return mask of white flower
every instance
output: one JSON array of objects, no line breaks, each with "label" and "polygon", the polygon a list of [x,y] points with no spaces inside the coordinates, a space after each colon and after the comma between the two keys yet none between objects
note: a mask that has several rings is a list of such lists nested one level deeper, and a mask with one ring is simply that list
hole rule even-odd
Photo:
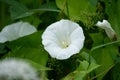
[{"label": "white flower", "polygon": [[0,61],[0,80],[38,80],[37,74],[33,67],[32,67],[26,62],[22,60],[16,59],[6,59],[2,61]]},{"label": "white flower", "polygon": [[96,25],[97,26],[105,30],[106,33],[108,37],[112,40],[115,38],[116,38],[116,34],[114,30],[112,28],[110,24],[107,20],[103,20],[103,22],[98,21]]},{"label": "white flower", "polygon": [[49,26],[48,27],[45,31],[42,36],[42,42],[44,46],[46,51],[48,51],[50,55],[54,58],[62,60],[65,59],[67,59],[73,55],[77,53],[79,53],[79,52],[83,47],[85,37],[84,36],[82,28],[76,23],[69,20],[63,20],[63,19],[59,21],[54,23]]},{"label": "white flower", "polygon": [[33,33],[37,31],[35,27],[26,22],[24,22],[20,21],[20,22],[15,23],[5,26],[0,33],[0,43],[5,43],[3,42],[15,40],[19,38]]}]

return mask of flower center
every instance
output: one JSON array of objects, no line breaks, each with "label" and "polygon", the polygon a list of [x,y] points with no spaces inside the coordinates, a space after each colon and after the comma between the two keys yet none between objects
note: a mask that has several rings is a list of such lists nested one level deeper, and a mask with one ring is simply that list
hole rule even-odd
[{"label": "flower center", "polygon": [[63,41],[62,44],[62,48],[67,48],[69,45],[69,43],[65,41]]}]

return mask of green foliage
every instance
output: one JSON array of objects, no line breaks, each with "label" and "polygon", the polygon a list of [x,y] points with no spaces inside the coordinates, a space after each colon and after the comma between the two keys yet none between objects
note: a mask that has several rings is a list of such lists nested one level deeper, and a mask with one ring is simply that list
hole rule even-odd
[{"label": "green foliage", "polygon": [[32,10],[33,12],[38,11],[51,11],[60,12],[60,10],[59,10],[54,2],[50,2],[45,4],[44,4],[39,7],[38,9],[34,9]]},{"label": "green foliage", "polygon": [[[92,28],[93,29],[98,20],[102,20],[104,18],[104,14],[103,13],[99,13],[95,12],[97,11],[96,4],[97,6],[97,1],[99,0],[93,0],[95,1],[91,0],[56,0],[56,3],[57,5],[61,10],[68,18],[68,19],[78,22],[82,22],[85,26],[86,27],[89,29]],[[74,4],[76,5],[73,5]]]},{"label": "green foliage", "polygon": [[9,1],[11,0],[1,0],[1,1],[6,3],[10,5],[10,6],[11,19],[16,19],[28,16],[32,14],[33,13],[29,12],[28,8],[14,0]]},{"label": "green foliage", "polygon": [[116,65],[111,71],[112,73],[111,77],[112,75],[113,79],[111,80],[119,80],[120,78],[120,67],[119,69],[120,64],[119,63],[117,64]]},{"label": "green foliage", "polygon": [[46,65],[46,62],[48,58],[47,52],[45,51],[42,45],[41,40],[40,34],[42,34],[42,32],[40,31],[31,35],[29,35],[14,41],[8,43],[8,47],[11,51],[5,56],[8,57],[18,57],[26,59],[29,59],[38,63],[42,65]]},{"label": "green foliage", "polygon": [[39,71],[49,70],[53,70],[51,69],[39,64],[40,63],[37,63],[31,60],[26,59],[26,61],[27,61],[33,66],[35,66],[33,67]]},{"label": "green foliage", "polygon": [[[93,5],[92,6],[88,0],[56,0],[56,3],[59,8],[72,20],[76,20],[74,21],[78,20],[76,21],[81,20],[83,20],[81,18],[84,13],[87,13],[95,11],[95,7]],[[73,5],[74,4],[76,5]]]},{"label": "green foliage", "polygon": [[110,0],[109,2],[106,0],[105,0],[106,4],[106,12],[109,16],[109,20],[112,26],[115,30],[117,34],[119,40],[120,38],[120,26],[119,28],[120,24],[119,25],[120,22],[120,12],[119,14],[120,8],[120,4],[119,6],[120,0]]},{"label": "green foliage", "polygon": [[[98,77],[98,80],[104,79],[103,78],[105,75],[109,70],[109,69],[113,68],[111,67],[114,63],[113,55],[115,55],[119,54],[117,46],[118,45],[114,44],[120,42],[118,41],[107,43],[106,42],[110,41],[108,40],[107,39],[104,35],[103,37],[102,34],[99,33],[95,34],[91,34],[92,38],[94,41],[94,45],[92,46],[96,46],[92,48],[91,51],[91,55],[93,56],[97,63],[101,65],[101,67],[97,70],[96,71],[97,74],[103,73]],[[103,45],[100,45],[101,44]]]},{"label": "green foliage", "polygon": [[98,65],[92,62],[90,64],[86,61],[81,61],[79,67],[73,72],[67,75],[63,80],[74,80],[72,79],[77,80],[86,80],[87,79],[87,75],[95,69],[99,67],[101,65]]},{"label": "green foliage", "polygon": [[[54,79],[55,80],[108,80],[120,80],[120,67],[119,69],[120,63],[120,48],[119,50],[120,42],[120,12],[119,14],[120,8],[120,0],[0,0],[0,11],[1,9],[0,18],[0,29],[1,31],[4,27],[4,26],[14,22],[21,21],[29,22],[30,23],[36,27],[38,31],[37,32],[27,36],[25,36],[13,41],[0,44],[0,59],[8,58],[13,57],[21,58],[26,60],[36,68],[44,80]],[[71,57],[70,59],[66,60],[58,60],[54,59],[49,56],[48,52],[46,52],[43,45],[42,46],[42,41],[41,36],[47,26],[63,18],[66,18],[76,22],[80,24],[82,26],[86,38],[85,45],[82,51],[78,54]],[[94,25],[98,22],[96,21],[101,21],[104,19],[108,19],[112,27],[115,31],[117,35],[117,40],[115,41],[110,41],[107,36],[104,30],[100,29]]]},{"label": "green foliage", "polygon": [[92,5],[96,6],[98,0],[89,0],[89,1]]},{"label": "green foliage", "polygon": [[10,11],[11,19],[13,19],[13,20],[25,17],[30,16],[33,14],[37,13],[35,12],[44,11],[51,11],[60,12],[60,11],[57,7],[55,3],[52,2],[44,4],[45,5],[41,5],[38,9],[31,9],[31,10],[26,7],[25,5],[21,4],[14,0],[8,1],[10,0],[0,0],[1,1],[6,3],[10,5]]}]

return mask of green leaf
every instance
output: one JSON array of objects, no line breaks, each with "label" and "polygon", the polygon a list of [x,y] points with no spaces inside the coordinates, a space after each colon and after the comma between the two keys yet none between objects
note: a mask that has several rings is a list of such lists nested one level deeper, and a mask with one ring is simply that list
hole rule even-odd
[{"label": "green leaf", "polygon": [[87,52],[83,51],[80,55],[86,60],[89,62],[90,61],[91,62],[95,62],[96,63],[95,59]]},{"label": "green leaf", "polygon": [[80,64],[79,68],[78,66],[78,71],[83,71],[81,70],[86,71],[87,71],[88,67],[89,67],[89,63],[86,61],[81,61]]},{"label": "green leaf", "polygon": [[92,5],[96,6],[98,0],[89,0]]},{"label": "green leaf", "polygon": [[40,71],[51,70],[52,70],[52,69],[39,64],[31,60],[25,60],[28,61],[36,70]]},{"label": "green leaf", "polygon": [[74,80],[87,80],[85,78],[87,74],[87,72],[85,71],[81,71],[79,72],[74,76]]},{"label": "green leaf", "polygon": [[92,4],[88,1],[90,0],[56,0],[56,3],[59,8],[72,20],[81,20],[85,18],[81,17],[85,14],[83,13],[88,13],[88,14],[95,11],[95,6],[91,5]]},{"label": "green leaf", "polygon": [[93,70],[101,66],[95,63],[91,62],[91,63],[88,68],[88,73],[92,72]]},{"label": "green leaf", "polygon": [[19,5],[14,6],[10,6],[10,11],[11,19],[13,19],[13,20],[25,17],[29,16],[33,14],[33,12],[31,12],[24,6],[19,4]]},{"label": "green leaf", "polygon": [[95,64],[97,63],[91,62],[90,64],[86,61],[85,60],[80,62],[80,66],[78,67],[77,71],[86,71],[86,73],[90,73],[91,72],[95,69],[99,67],[101,65]]},{"label": "green leaf", "polygon": [[63,80],[84,80],[87,74],[86,71],[78,71],[80,72],[76,71],[74,72],[72,72],[66,76]]},{"label": "green leaf", "polygon": [[8,57],[14,57],[26,59],[29,59],[36,62],[37,63],[39,63],[41,65],[46,65],[46,62],[48,58],[48,54],[42,49],[40,47],[36,48],[32,48],[24,47],[23,48],[19,47],[18,48],[16,47],[15,49],[8,53],[9,54],[5,56]]},{"label": "green leaf", "polygon": [[8,42],[8,47],[12,50],[16,47],[22,47],[20,46],[25,47],[35,48],[41,46],[42,46],[41,41],[42,41],[41,36],[43,32],[44,31],[40,31],[36,32],[32,34],[25,36],[13,41]]}]

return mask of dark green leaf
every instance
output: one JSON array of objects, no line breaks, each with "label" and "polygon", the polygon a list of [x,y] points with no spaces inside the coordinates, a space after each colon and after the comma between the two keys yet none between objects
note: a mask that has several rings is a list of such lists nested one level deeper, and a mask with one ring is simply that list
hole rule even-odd
[{"label": "dark green leaf", "polygon": [[42,5],[37,9],[30,10],[33,12],[44,11],[49,11],[60,12],[60,10],[59,10],[54,2],[50,2]]},{"label": "dark green leaf", "polygon": [[92,5],[96,6],[98,0],[89,0]]},{"label": "dark green leaf", "polygon": [[120,80],[120,66],[119,68],[120,64],[119,63],[117,64],[116,65],[112,70],[111,73],[112,71],[112,75],[111,75],[113,78],[113,80]]},{"label": "dark green leaf", "polygon": [[11,19],[14,19],[12,20],[21,18],[32,15],[33,13],[34,12],[30,12],[27,7],[22,4],[21,4],[14,0],[1,0],[1,1],[6,3],[10,5],[10,10],[9,8],[10,11]]}]

